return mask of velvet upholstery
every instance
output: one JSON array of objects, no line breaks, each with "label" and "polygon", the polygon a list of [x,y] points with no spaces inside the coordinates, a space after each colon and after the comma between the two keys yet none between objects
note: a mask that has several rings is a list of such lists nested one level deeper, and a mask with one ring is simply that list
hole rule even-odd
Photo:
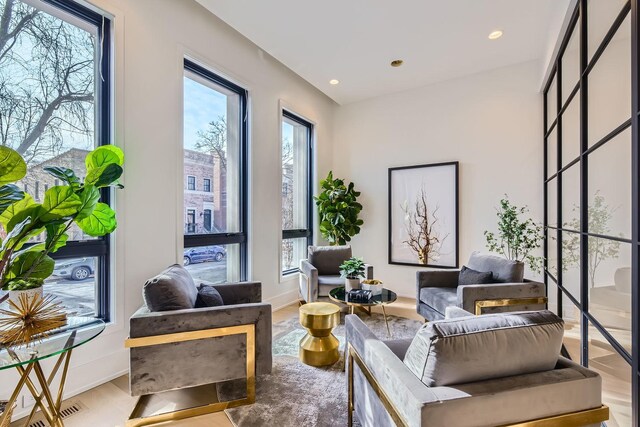
[{"label": "velvet upholstery", "polygon": [[197,290],[193,280],[188,271],[178,264],[174,264],[156,276],[147,280],[143,287],[143,298],[147,307],[154,311],[167,311],[194,308],[197,297]]},{"label": "velvet upholstery", "polygon": [[[473,252],[467,266],[477,271],[492,271],[493,279],[498,283],[458,285],[460,270],[440,270],[420,271],[416,273],[416,311],[427,320],[431,321],[444,319],[446,306],[454,305],[475,314],[475,303],[479,300],[492,300],[510,298],[534,298],[547,296],[543,283],[530,281],[521,278],[524,270],[523,264],[493,255]],[[541,310],[545,308],[545,304],[532,304],[524,306],[489,307],[484,309],[482,313],[490,313],[529,310]],[[456,293],[456,299],[454,303],[451,289]],[[510,279],[520,279],[516,282],[504,282]]]},{"label": "velvet upholstery", "polygon": [[[244,335],[234,335],[217,338],[189,341],[172,344],[133,348],[130,349],[130,386],[131,394],[136,396],[195,386],[246,377],[246,341]],[[239,325],[254,324],[256,340],[256,375],[271,373],[272,361],[271,343],[272,339],[271,305],[261,302],[261,284],[257,282],[238,283],[215,285],[225,302],[225,306],[157,312],[152,312],[144,305],[130,318],[130,338],[136,338]]]},{"label": "velvet upholstery", "polygon": [[[407,424],[413,427],[486,427],[512,424],[601,406],[601,380],[600,375],[559,356],[554,368],[547,371],[476,382],[446,386],[429,387],[422,383],[384,342],[379,340],[356,315],[347,315],[346,320],[346,341],[353,346]],[[395,425],[388,413],[356,364],[354,364],[354,398],[356,418],[362,427],[391,427]]]},{"label": "velvet upholstery", "polygon": [[[299,284],[299,290],[300,298],[306,302],[312,302],[322,299],[327,299],[330,291],[335,287],[344,286],[344,278],[340,277],[340,273],[339,268],[341,264],[352,256],[351,246],[309,246],[308,251],[308,259],[301,260],[300,265],[301,274]],[[365,279],[373,279],[373,266],[365,264]]]},{"label": "velvet upholstery", "polygon": [[198,289],[198,294],[196,299],[195,308],[213,307],[220,306],[224,305],[224,302],[220,294],[214,286],[204,284],[200,284],[197,289]]},{"label": "velvet upholstery", "polygon": [[491,271],[485,272],[477,271],[467,267],[468,266],[463,266],[459,274],[458,282],[458,286],[461,286],[475,284],[484,284],[493,283],[493,274]]}]

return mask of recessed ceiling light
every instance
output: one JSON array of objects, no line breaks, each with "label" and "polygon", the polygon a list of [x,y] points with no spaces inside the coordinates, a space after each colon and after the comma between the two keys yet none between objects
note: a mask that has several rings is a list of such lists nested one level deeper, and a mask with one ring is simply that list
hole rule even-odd
[{"label": "recessed ceiling light", "polygon": [[332,85],[336,85],[339,84],[339,80],[335,79],[333,79],[328,82]]},{"label": "recessed ceiling light", "polygon": [[403,60],[401,59],[398,59],[391,61],[390,65],[393,67],[399,67],[403,64]]},{"label": "recessed ceiling light", "polygon": [[503,33],[501,30],[495,30],[488,35],[488,38],[491,40],[495,40],[501,37],[502,37]]}]

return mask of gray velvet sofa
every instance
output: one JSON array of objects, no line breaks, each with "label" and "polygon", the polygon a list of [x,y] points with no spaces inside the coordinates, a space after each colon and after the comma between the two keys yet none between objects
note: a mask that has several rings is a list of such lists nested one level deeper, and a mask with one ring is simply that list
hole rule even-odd
[{"label": "gray velvet sofa", "polygon": [[[458,318],[427,323],[414,339],[385,341],[378,339],[356,315],[346,316],[346,330],[348,359],[346,373],[350,399],[349,426],[355,418],[361,427],[419,426],[430,427],[478,427],[501,426],[530,422],[527,426],[572,425],[598,425],[608,418],[608,408],[601,403],[601,379],[598,374],[558,355],[562,334],[562,322],[548,322],[551,312],[537,312],[475,316],[457,309],[453,312]],[[422,346],[414,343],[423,334]],[[457,382],[464,376],[472,381]],[[496,315],[509,318],[496,320]],[[512,342],[514,347],[504,346]]]},{"label": "gray velvet sofa", "polygon": [[546,305],[546,294],[544,284],[539,282],[524,280],[524,263],[509,260],[493,255],[473,252],[466,266],[476,271],[492,273],[494,283],[458,285],[460,270],[440,270],[418,271],[416,275],[416,309],[421,316],[430,321],[443,319],[446,307],[451,306],[456,306],[474,314],[529,310],[543,310]]},{"label": "gray velvet sofa", "polygon": [[[300,297],[304,302],[313,302],[328,297],[330,291],[335,287],[344,286],[345,280],[340,275],[340,265],[346,260],[352,257],[352,248],[348,246],[308,246],[308,259],[301,260],[300,267],[301,272],[299,289]],[[373,266],[369,265],[365,265],[365,279],[373,279]]]}]

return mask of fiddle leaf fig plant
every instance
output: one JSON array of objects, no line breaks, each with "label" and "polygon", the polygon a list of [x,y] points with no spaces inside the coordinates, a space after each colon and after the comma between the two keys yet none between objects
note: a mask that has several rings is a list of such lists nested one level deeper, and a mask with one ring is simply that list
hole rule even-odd
[{"label": "fiddle leaf fig plant", "polygon": [[[112,146],[102,146],[88,153],[85,160],[87,169],[84,183],[72,169],[54,166],[46,166],[43,170],[67,185],[56,185],[46,190],[42,203],[38,203],[28,194],[20,190],[14,183],[24,178],[27,172],[26,162],[17,152],[6,146],[0,146],[0,223],[6,235],[0,242],[0,287],[4,290],[25,290],[39,287],[53,273],[55,262],[49,255],[67,244],[69,230],[74,223],[85,233],[94,237],[104,236],[114,231],[117,226],[115,213],[107,204],[100,202],[100,188],[107,187],[123,188],[117,181],[123,173],[124,154],[119,148]],[[24,247],[33,238],[44,233],[44,240]]]},{"label": "fiddle leaf fig plant", "polygon": [[322,190],[320,194],[314,197],[319,213],[319,229],[324,238],[328,241],[330,245],[344,245],[360,232],[360,228],[363,224],[363,220],[358,217],[362,209],[362,205],[356,201],[361,193],[355,191],[353,182],[346,185],[343,179],[334,179],[331,170],[326,179],[320,181],[320,185]]},{"label": "fiddle leaf fig plant", "polygon": [[356,279],[363,278],[365,274],[365,266],[364,262],[362,258],[357,258],[353,257],[344,261],[340,266],[341,277],[349,279]]}]

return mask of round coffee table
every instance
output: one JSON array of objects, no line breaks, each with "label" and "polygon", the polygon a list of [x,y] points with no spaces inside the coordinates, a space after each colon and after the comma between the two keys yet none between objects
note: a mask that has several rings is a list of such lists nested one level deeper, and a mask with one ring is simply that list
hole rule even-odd
[{"label": "round coffee table", "polygon": [[339,360],[339,341],[332,333],[333,328],[340,324],[340,308],[334,304],[322,302],[314,302],[302,305],[299,309],[299,316],[301,325],[306,328],[308,332],[306,336],[301,339],[300,344],[299,356],[301,361],[306,364],[313,366],[322,366],[334,364]]},{"label": "round coffee table", "polygon": [[350,300],[344,286],[333,288],[329,293],[329,298],[333,301],[344,304],[349,305],[350,314],[354,314],[356,307],[362,308],[370,315],[370,307],[375,306],[381,306],[386,326],[389,336],[391,336],[391,332],[388,323],[385,309],[385,305],[392,303],[397,300],[397,294],[389,289],[383,288],[380,294],[374,295],[368,300],[364,301],[359,300],[357,301]]}]

